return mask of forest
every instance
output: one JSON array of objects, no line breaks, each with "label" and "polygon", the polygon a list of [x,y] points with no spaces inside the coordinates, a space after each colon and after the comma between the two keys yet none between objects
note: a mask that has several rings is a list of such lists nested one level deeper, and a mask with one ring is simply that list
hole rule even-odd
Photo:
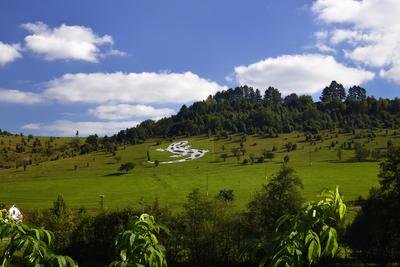
[{"label": "forest", "polygon": [[[209,96],[206,100],[194,103],[190,106],[183,105],[177,114],[157,121],[147,120],[135,127],[124,130],[108,138],[106,142],[116,142],[120,144],[133,144],[140,143],[150,137],[189,136],[203,134],[224,136],[228,133],[238,133],[257,134],[268,137],[274,136],[279,133],[287,133],[298,131],[315,133],[319,130],[339,128],[343,128],[347,133],[355,129],[386,128],[398,128],[400,124],[400,118],[398,114],[400,110],[400,98],[386,99],[367,96],[367,90],[359,86],[353,86],[347,90],[339,83],[333,81],[330,85],[324,88],[320,97],[320,101],[314,102],[311,96],[291,94],[283,98],[277,88],[269,87],[262,95],[261,90],[246,86],[242,86],[218,92],[214,96]],[[96,138],[91,137],[91,143],[94,147]]]}]

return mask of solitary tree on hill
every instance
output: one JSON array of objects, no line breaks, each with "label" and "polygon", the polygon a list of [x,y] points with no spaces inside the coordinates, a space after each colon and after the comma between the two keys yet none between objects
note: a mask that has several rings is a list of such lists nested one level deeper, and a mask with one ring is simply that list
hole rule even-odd
[{"label": "solitary tree on hill", "polygon": [[285,155],[283,160],[285,164],[289,162],[290,158],[289,155]]},{"label": "solitary tree on hill", "polygon": [[218,194],[216,197],[217,199],[222,200],[227,202],[231,202],[235,199],[234,195],[234,191],[230,189],[222,189]]},{"label": "solitary tree on hill", "polygon": [[341,148],[337,149],[337,157],[340,162],[342,160],[343,152]]},{"label": "solitary tree on hill", "polygon": [[129,162],[121,164],[120,169],[119,167],[119,171],[125,171],[127,173],[131,170],[135,168],[135,164],[132,162]]}]

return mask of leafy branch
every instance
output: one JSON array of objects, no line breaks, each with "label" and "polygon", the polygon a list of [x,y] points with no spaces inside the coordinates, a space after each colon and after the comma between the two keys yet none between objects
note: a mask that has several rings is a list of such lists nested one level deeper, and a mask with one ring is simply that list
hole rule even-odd
[{"label": "leafy branch", "polygon": [[316,202],[308,202],[300,213],[296,215],[286,215],[281,217],[277,222],[276,232],[271,240],[252,240],[243,248],[242,255],[243,259],[250,259],[258,261],[258,266],[290,267],[312,266],[324,258],[333,258],[336,254],[338,247],[337,232],[335,228],[339,223],[343,221],[346,211],[346,206],[343,202],[337,187],[335,191],[327,191],[322,194],[323,200]]},{"label": "leafy branch", "polygon": [[159,242],[157,237],[162,230],[167,233],[169,233],[168,229],[161,225],[156,223],[154,217],[147,214],[143,214],[134,221],[130,227],[130,229],[125,231],[120,234],[116,243],[117,249],[119,250],[120,260],[113,262],[109,265],[113,267],[132,266],[139,267],[139,266],[162,267],[167,266],[166,255],[166,250]]},{"label": "leafy branch", "polygon": [[7,267],[11,265],[13,257],[17,256],[22,258],[26,266],[33,266],[37,267],[41,266],[58,267],[74,267],[78,266],[76,262],[69,257],[54,254],[50,248],[54,239],[54,234],[51,232],[42,228],[33,228],[25,224],[16,221],[8,214],[6,210],[0,210],[0,240],[5,246],[0,256],[1,267]]}]

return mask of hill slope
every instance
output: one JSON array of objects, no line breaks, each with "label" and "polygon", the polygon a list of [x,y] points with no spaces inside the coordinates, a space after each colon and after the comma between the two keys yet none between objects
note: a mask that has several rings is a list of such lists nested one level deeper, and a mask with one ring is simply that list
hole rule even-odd
[{"label": "hill slope", "polygon": [[387,128],[394,129],[400,129],[400,99],[377,99],[371,96],[367,96],[365,89],[358,86],[349,88],[347,96],[343,85],[333,82],[323,90],[319,102],[314,102],[311,96],[291,94],[283,99],[278,89],[272,87],[268,88],[262,97],[260,90],[245,86],[218,92],[213,96],[209,96],[206,100],[193,103],[190,107],[184,105],[176,115],[155,122],[150,120],[146,121],[135,127],[121,131],[110,139],[119,144],[134,144],[142,142],[150,137],[159,137],[206,134],[226,135],[226,133],[237,133],[256,134],[266,137],[270,137],[280,133],[287,133],[298,131],[315,133],[321,130],[330,130],[339,127],[350,134],[355,129]]},{"label": "hill slope", "polygon": [[[323,131],[316,140],[305,142],[307,135],[300,133],[281,134],[278,138],[267,138],[256,136],[245,136],[245,142],[242,135],[232,135],[222,139],[201,136],[188,138],[180,138],[175,140],[188,140],[193,147],[210,151],[203,157],[196,160],[174,164],[161,164],[157,167],[147,161],[147,150],[152,160],[169,160],[169,153],[157,151],[158,148],[166,148],[172,141],[162,140],[162,144],[156,145],[160,140],[153,139],[141,144],[119,148],[114,156],[110,153],[98,152],[82,155],[76,157],[51,161],[29,166],[25,172],[21,169],[0,169],[0,202],[15,203],[24,209],[43,208],[50,207],[58,193],[63,193],[68,204],[73,207],[99,208],[99,194],[105,194],[105,206],[110,208],[123,207],[130,205],[139,206],[139,201],[142,197],[145,203],[150,203],[158,196],[162,204],[176,209],[180,208],[188,192],[197,187],[204,191],[208,188],[211,196],[223,189],[234,189],[237,208],[244,208],[252,194],[256,190],[278,169],[285,155],[290,155],[289,164],[294,167],[304,182],[304,196],[309,199],[315,197],[321,190],[339,185],[347,200],[354,200],[360,195],[365,196],[371,187],[377,184],[378,163],[370,157],[364,162],[354,162],[354,149],[344,149],[340,162],[337,157],[337,150],[340,146],[349,142],[364,144],[369,150],[385,150],[389,138],[394,143],[399,143],[399,136],[394,131],[378,130],[372,142],[368,136],[368,131],[358,130],[354,135]],[[263,163],[243,164],[245,158],[250,162],[252,158],[258,159],[264,150],[270,151],[276,148],[274,159]],[[137,166],[129,173],[118,172],[119,164],[133,161]],[[241,142],[245,153],[238,161],[233,155],[234,148],[241,148]],[[297,144],[296,150],[287,153],[287,143]],[[220,156],[227,154],[226,161]]]}]

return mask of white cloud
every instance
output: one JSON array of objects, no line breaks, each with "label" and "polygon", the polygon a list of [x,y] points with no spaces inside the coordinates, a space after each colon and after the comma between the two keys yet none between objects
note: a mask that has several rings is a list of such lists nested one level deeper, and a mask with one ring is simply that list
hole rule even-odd
[{"label": "white cloud", "polygon": [[330,44],[337,45],[344,43],[350,45],[350,49],[344,50],[344,55],[349,59],[363,64],[372,67],[380,68],[381,77],[400,83],[400,79],[396,78],[400,75],[400,1],[396,0],[316,0],[312,7],[312,11],[316,14],[317,18],[328,26],[335,27],[330,32]]},{"label": "white cloud", "polygon": [[50,124],[34,123],[30,123],[22,126],[21,129],[33,130],[45,135],[70,136],[74,136],[77,130],[81,136],[87,136],[91,134],[105,135],[109,135],[114,134],[119,131],[128,128],[130,128],[135,126],[140,122],[136,121],[110,121],[104,122],[82,121],[77,121],[77,122],[66,120],[58,120]]},{"label": "white cloud", "polygon": [[21,128],[23,129],[34,130],[39,130],[41,128],[41,124],[39,123],[30,123],[25,125],[24,124]]},{"label": "white cloud", "polygon": [[21,52],[20,54],[21,49],[19,44],[7,44],[0,41],[0,66],[4,66],[5,64],[10,63],[17,59],[22,57]]},{"label": "white cloud", "polygon": [[105,56],[109,56],[107,55],[114,56],[127,56],[128,54],[126,52],[115,49],[112,49],[106,53]]},{"label": "white cloud", "polygon": [[292,93],[305,94],[313,94],[319,91],[329,84],[332,80],[336,80],[346,86],[361,84],[366,81],[373,79],[374,73],[360,69],[347,67],[337,62],[332,56],[316,54],[306,54],[304,55],[286,55],[274,58],[269,58],[247,66],[239,66],[235,68],[236,78],[239,84],[244,84],[261,89],[265,89],[269,86],[273,86],[277,88],[285,95]]},{"label": "white cloud", "polygon": [[57,100],[61,102],[104,103],[139,103],[143,104],[154,103],[184,103],[203,99],[217,91],[225,88],[214,82],[201,78],[197,75],[190,72],[180,73],[128,73],[116,72],[114,73],[88,73],[66,74],[47,83],[46,89],[43,93],[46,97]]},{"label": "white cloud", "polygon": [[398,84],[400,84],[400,64],[397,64],[391,68],[387,71],[381,70],[380,72],[380,76],[385,79],[392,81]]},{"label": "white cloud", "polygon": [[337,45],[343,42],[346,42],[352,45],[352,46],[356,46],[360,44],[367,44],[370,42],[375,42],[379,40],[380,36],[381,35],[375,35],[370,33],[368,34],[364,32],[346,29],[336,29],[332,31],[331,32],[330,41],[333,45]]},{"label": "white cloud", "polygon": [[[47,60],[55,60],[59,59],[72,60],[81,60],[91,62],[98,62],[99,59],[103,54],[99,48],[103,45],[113,45],[113,38],[109,35],[100,36],[94,33],[92,29],[87,27],[76,25],[71,26],[63,24],[59,27],[51,28],[47,25],[41,22],[37,22],[35,23],[30,23],[22,24],[21,27],[32,33],[25,37],[25,44],[26,48],[35,53],[43,56]],[[123,55],[122,51],[110,49],[112,50],[107,54],[114,55]]]},{"label": "white cloud", "polygon": [[216,83],[202,78],[197,75],[190,72],[182,73],[128,73],[116,72],[114,73],[87,73],[67,74],[43,84],[44,88],[41,92],[37,93],[6,89],[0,89],[0,102],[16,103],[21,104],[32,104],[44,102],[75,103],[91,103],[104,104],[97,108],[90,110],[91,114],[103,119],[124,119],[131,118],[135,115],[142,117],[149,117],[154,119],[158,119],[173,113],[173,109],[161,108],[155,108],[145,105],[150,103],[167,104],[182,104],[205,99],[210,95],[227,88]]},{"label": "white cloud", "polygon": [[0,87],[0,102],[12,103],[19,104],[35,104],[43,102],[43,97],[39,94],[34,93],[30,92],[26,92],[18,90],[6,89],[1,89]]},{"label": "white cloud", "polygon": [[328,41],[328,36],[329,36],[327,31],[319,31],[314,34],[314,36],[316,40],[316,44],[315,46],[320,52],[325,53],[336,53],[336,50],[328,45],[327,43]]},{"label": "white cloud", "polygon": [[95,116],[100,119],[109,120],[123,120],[140,117],[148,118],[157,119],[171,115],[175,112],[173,109],[167,108],[155,108],[151,106],[143,105],[138,105],[120,104],[114,105],[108,104],[110,105],[102,105],[95,108],[89,110],[89,113]]}]

